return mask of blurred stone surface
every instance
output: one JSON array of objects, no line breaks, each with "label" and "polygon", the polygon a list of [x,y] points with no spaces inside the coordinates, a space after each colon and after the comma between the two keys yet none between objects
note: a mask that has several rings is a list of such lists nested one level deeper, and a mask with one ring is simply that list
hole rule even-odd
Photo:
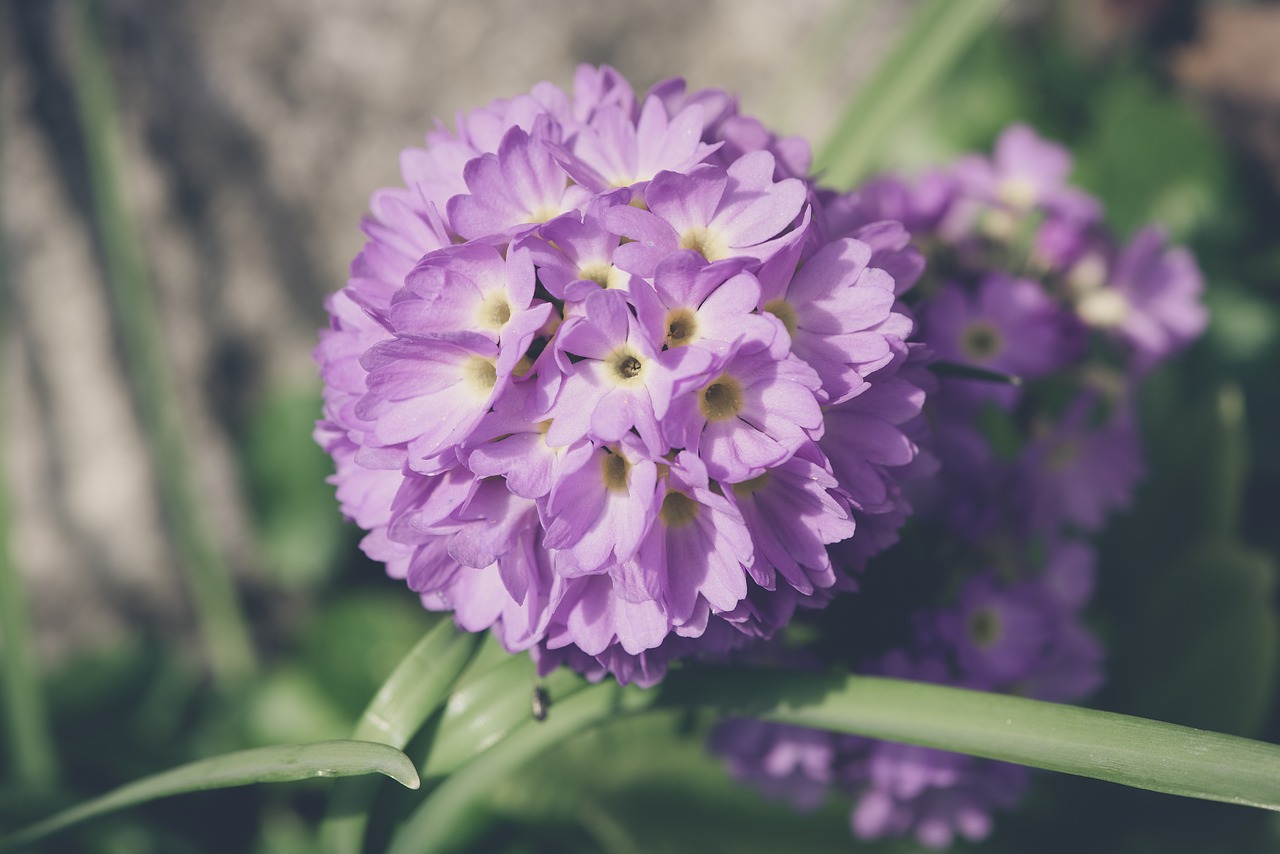
[{"label": "blurred stone surface", "polygon": [[[891,44],[912,4],[837,0],[632,0],[626,3],[309,0],[114,0],[99,4],[123,124],[126,191],[142,230],[203,506],[229,561],[249,586],[260,576],[234,440],[259,396],[272,389],[315,383],[310,356],[325,294],[339,287],[361,240],[357,225],[372,189],[399,182],[397,152],[420,141],[431,120],[526,90],[542,78],[567,86],[577,63],[612,63],[640,90],[667,76],[684,75],[693,86],[719,86],[740,92],[743,108],[780,131],[823,141],[861,78]],[[166,528],[104,278],[71,83],[76,53],[69,0],[13,0],[0,11],[0,181],[10,297],[3,353],[5,467],[14,508],[14,552],[26,578],[45,660],[145,629],[190,640],[193,628],[185,587]]]}]

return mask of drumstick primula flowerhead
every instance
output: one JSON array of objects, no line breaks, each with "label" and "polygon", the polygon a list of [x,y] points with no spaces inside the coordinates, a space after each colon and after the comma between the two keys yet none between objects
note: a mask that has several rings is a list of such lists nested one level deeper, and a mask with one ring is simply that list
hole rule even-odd
[{"label": "drumstick primula flowerhead", "polygon": [[327,300],[330,322],[315,353],[325,384],[325,411],[315,436],[335,460],[338,495],[344,514],[368,531],[363,550],[467,631],[491,629],[510,651],[531,650],[544,672],[564,662],[589,676],[650,685],[662,678],[672,657],[726,651],[777,633],[799,607],[823,606],[865,558],[889,543],[908,512],[897,479],[916,459],[913,429],[925,396],[913,377],[928,355],[907,341],[915,325],[898,301],[924,267],[901,225],[886,221],[846,228],[819,203],[803,141],[776,138],[720,90],[689,91],[680,80],[664,81],[641,97],[611,68],[582,67],[569,93],[549,83],[459,116],[452,130],[437,124],[423,147],[401,153],[402,186],[375,192],[347,285]]}]

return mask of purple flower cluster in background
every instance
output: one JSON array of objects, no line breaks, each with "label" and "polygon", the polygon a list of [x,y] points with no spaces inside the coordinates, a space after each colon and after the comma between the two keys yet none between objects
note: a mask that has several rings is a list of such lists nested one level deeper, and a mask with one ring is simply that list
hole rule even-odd
[{"label": "purple flower cluster in background", "polygon": [[[1088,541],[1113,511],[1126,507],[1142,468],[1133,394],[1148,371],[1199,335],[1206,323],[1199,272],[1187,250],[1169,247],[1158,228],[1143,229],[1126,245],[1117,243],[1102,223],[1100,203],[1066,182],[1071,164],[1066,150],[1017,125],[1001,135],[990,158],[974,155],[912,182],[886,176],[826,205],[843,229],[891,218],[903,222],[928,256],[929,271],[905,298],[921,340],[942,364],[986,371],[940,371],[926,403],[927,431],[911,433],[922,452],[906,489],[915,512],[912,550],[890,550],[871,563],[867,573],[928,577],[928,566],[945,564],[946,582],[921,594],[921,604],[907,619],[904,644],[873,652],[850,648],[845,662],[861,672],[1010,693],[1054,701],[1079,701],[1102,683],[1103,648],[1080,619],[1093,590],[1094,554]],[[1028,784],[1027,769],[956,754],[753,721],[728,721],[714,732],[712,744],[736,774],[802,806],[816,806],[835,788],[853,796],[852,829],[862,839],[912,834],[924,846],[945,847],[957,836],[976,841],[990,833],[992,811],[1014,805]],[[1018,377],[1021,384],[998,382],[1000,374]]]},{"label": "purple flower cluster in background", "polygon": [[[800,606],[819,607],[852,581],[849,571],[892,540],[908,513],[899,479],[917,457],[923,350],[906,342],[914,323],[898,302],[923,270],[923,259],[893,217],[847,217],[840,197],[822,196],[805,176],[810,158],[804,142],[774,137],[721,90],[688,91],[679,79],[660,83],[641,99],[613,69],[581,68],[571,94],[549,84],[458,117],[455,131],[440,126],[400,158],[404,187],[376,192],[347,286],[328,300],[331,323],[315,353],[325,382],[325,413],[315,435],[335,461],[342,512],[368,531],[362,548],[420,595],[426,608],[447,611],[468,631],[492,629],[509,651],[532,650],[544,673],[563,662],[590,676],[649,685],[661,679],[672,656],[728,650],[778,631]],[[835,563],[826,547],[844,543]]]}]

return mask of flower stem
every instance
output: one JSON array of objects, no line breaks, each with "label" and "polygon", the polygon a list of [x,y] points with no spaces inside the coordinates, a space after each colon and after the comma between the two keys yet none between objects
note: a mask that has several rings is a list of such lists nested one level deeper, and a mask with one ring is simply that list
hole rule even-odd
[{"label": "flower stem", "polygon": [[143,428],[148,434],[162,500],[205,638],[208,655],[215,677],[225,684],[239,682],[255,670],[254,655],[246,623],[239,606],[232,576],[200,513],[172,381],[168,368],[163,333],[149,283],[140,237],[123,193],[121,142],[109,65],[94,17],[92,0],[81,0],[75,6],[76,37],[74,88],[84,136],[96,220],[115,312]]}]

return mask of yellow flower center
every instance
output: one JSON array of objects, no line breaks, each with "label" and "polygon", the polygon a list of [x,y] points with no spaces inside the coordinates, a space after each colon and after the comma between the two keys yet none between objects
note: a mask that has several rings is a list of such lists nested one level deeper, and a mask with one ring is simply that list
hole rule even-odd
[{"label": "yellow flower center", "polygon": [[744,404],[744,397],[740,384],[731,376],[721,375],[718,379],[704,388],[699,398],[699,410],[708,421],[721,421],[735,417]]},{"label": "yellow flower center", "polygon": [[685,526],[691,523],[697,518],[700,508],[698,504],[683,493],[676,491],[669,491],[664,499],[660,511],[660,518],[668,528]]},{"label": "yellow flower center", "polygon": [[471,356],[462,364],[461,373],[463,383],[476,397],[487,398],[496,384],[497,377],[495,364],[492,360],[478,356]]},{"label": "yellow flower center", "polygon": [[606,489],[611,492],[625,494],[628,490],[628,479],[630,464],[621,454],[611,453],[606,453],[601,462],[601,476]]},{"label": "yellow flower center", "polygon": [[638,355],[626,347],[622,347],[612,353],[604,360],[606,367],[606,374],[614,383],[627,387],[635,387],[643,384],[643,378],[645,371],[645,365]]},{"label": "yellow flower center", "polygon": [[500,290],[493,290],[486,293],[476,310],[477,321],[480,328],[495,331],[500,331],[510,319],[512,314],[511,307],[504,292]]},{"label": "yellow flower center", "polygon": [[966,356],[977,361],[985,361],[997,355],[1002,348],[1002,339],[999,331],[993,324],[983,321],[978,321],[971,324],[964,330],[961,340],[961,350]]},{"label": "yellow flower center", "polygon": [[794,336],[798,325],[795,309],[789,303],[782,299],[770,300],[762,309],[778,318],[783,324],[789,335]]},{"label": "yellow flower center", "polygon": [[730,248],[720,233],[713,232],[704,226],[695,226],[681,235],[678,246],[682,249],[690,249],[698,252],[708,261],[714,261],[729,257],[730,253]]},{"label": "yellow flower center", "polygon": [[666,344],[670,347],[686,346],[696,340],[698,327],[696,315],[693,311],[687,308],[680,308],[669,311],[666,318],[667,333]]}]

